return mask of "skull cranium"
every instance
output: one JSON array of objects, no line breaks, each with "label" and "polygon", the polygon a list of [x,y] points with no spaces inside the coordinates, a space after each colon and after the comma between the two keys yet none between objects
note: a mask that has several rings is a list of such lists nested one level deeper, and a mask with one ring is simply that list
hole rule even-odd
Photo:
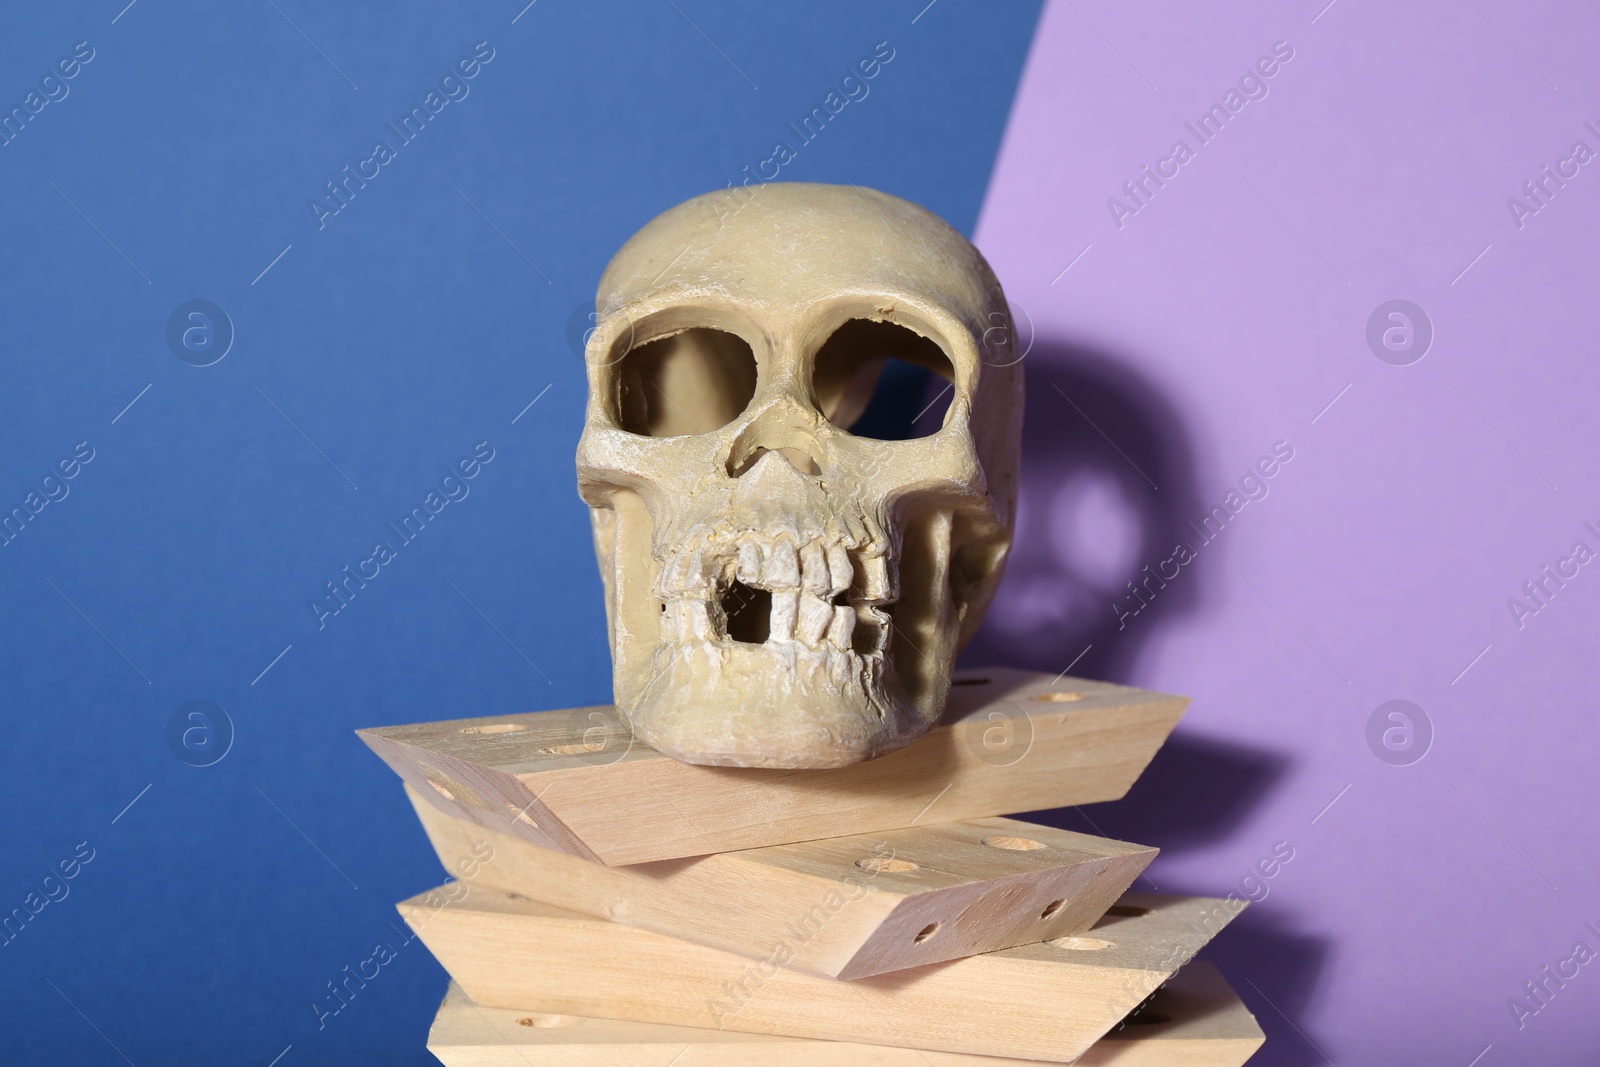
[{"label": "skull cranium", "polygon": [[[598,286],[596,327],[585,350],[590,394],[577,459],[580,493],[590,507],[612,642],[615,701],[639,739],[692,764],[797,768],[842,766],[900,747],[928,730],[943,713],[955,652],[975,631],[997,583],[1012,533],[1022,402],[1021,365],[1009,357],[1010,321],[1000,286],[976,249],[942,220],[907,201],[855,187],[778,183],[750,192],[730,190],[691,199],[648,223],[615,255]],[[926,368],[949,380],[947,412],[926,437],[878,441],[854,432],[889,359]]]}]

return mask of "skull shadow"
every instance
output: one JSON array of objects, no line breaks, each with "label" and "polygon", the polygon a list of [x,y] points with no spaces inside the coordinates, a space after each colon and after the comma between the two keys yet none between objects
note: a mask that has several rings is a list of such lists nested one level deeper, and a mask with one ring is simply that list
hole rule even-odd
[{"label": "skull shadow", "polygon": [[1070,666],[1073,675],[1116,681],[1128,680],[1145,642],[1162,623],[1196,609],[1201,595],[1199,576],[1185,569],[1172,581],[1140,584],[1143,599],[1134,596],[1129,583],[1143,583],[1185,535],[1187,523],[1202,514],[1191,451],[1181,418],[1157,387],[1113,357],[1076,345],[1040,339],[1028,354],[1018,517],[1006,573],[981,628],[961,659],[964,666],[1002,664],[1056,673]]},{"label": "skull shadow", "polygon": [[[1158,387],[1111,354],[1073,343],[1040,339],[1028,354],[1018,518],[1006,573],[981,628],[960,659],[963,668],[1004,665],[1124,682],[1132,680],[1145,645],[1165,623],[1203,609],[1208,589],[1202,559],[1223,548],[1202,548],[1195,563],[1164,584],[1148,579],[1179,541],[1196,542],[1188,524],[1204,514],[1191,447],[1183,419]],[[1168,853],[1216,844],[1228,839],[1286,771],[1290,760],[1280,752],[1206,737],[1179,727],[1122,801],[1025,816],[1048,825],[1161,846]],[[1328,949],[1326,940],[1296,930],[1266,905],[1249,908],[1202,955],[1217,960],[1272,1035],[1270,1062],[1288,1065],[1321,1060],[1245,980],[1253,981],[1292,1019],[1309,1004]],[[1177,888],[1160,879],[1159,891],[1224,896],[1237,873],[1228,871],[1215,884]]]},{"label": "skull shadow", "polygon": [[[1064,342],[1041,339],[1028,354],[1021,482],[1015,538],[1004,578],[978,634],[963,654],[961,666],[1005,665],[1058,673],[1129,683],[1145,643],[1168,621],[1200,609],[1205,593],[1204,558],[1222,548],[1202,548],[1196,561],[1163,585],[1144,581],[1180,540],[1196,541],[1187,525],[1202,513],[1191,449],[1181,416],[1155,385],[1111,355]],[[1169,851],[1215,843],[1228,837],[1282,773],[1288,761],[1270,750],[1212,741],[1179,728],[1124,800],[1094,809],[1099,831],[1077,819],[1069,828],[1157,844]],[[1142,601],[1128,589],[1141,581]]]}]

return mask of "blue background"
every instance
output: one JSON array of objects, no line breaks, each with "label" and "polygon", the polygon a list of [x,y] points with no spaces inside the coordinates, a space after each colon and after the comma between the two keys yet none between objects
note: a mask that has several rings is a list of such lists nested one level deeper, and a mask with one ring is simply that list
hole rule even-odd
[{"label": "blue background", "polygon": [[[0,776],[0,914],[16,907],[83,840],[96,855],[0,952],[11,1062],[264,1063],[433,1062],[422,1045],[446,978],[415,942],[320,1030],[312,1003],[382,940],[398,943],[391,904],[442,879],[394,777],[351,733],[355,727],[601,702],[610,694],[601,591],[572,468],[585,388],[569,327],[619,243],[661,209],[742,177],[881,40],[895,58],[782,174],[784,180],[852,181],[917,201],[972,231],[1038,9],[1032,4],[733,5],[691,0],[631,3],[311,4],[298,0],[227,5],[117,0],[12,13],[0,43],[0,110],[11,109],[81,39],[96,54],[1,152],[0,509],[14,508],[80,440],[95,456],[0,554],[6,774]],[[496,51],[468,87],[320,230],[306,202],[379,139],[482,39]],[[358,560],[480,440],[496,458],[322,630],[307,602]],[[206,368],[180,361],[165,341],[169,315],[194,298],[221,305],[237,333],[227,357]],[[236,735],[222,761],[196,769],[168,747],[168,717],[191,699],[223,707]]]}]

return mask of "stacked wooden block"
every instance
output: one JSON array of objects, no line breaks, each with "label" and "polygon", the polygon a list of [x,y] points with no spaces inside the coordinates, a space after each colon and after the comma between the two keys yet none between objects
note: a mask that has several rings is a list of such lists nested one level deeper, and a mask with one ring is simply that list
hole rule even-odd
[{"label": "stacked wooden block", "polygon": [[944,723],[922,740],[870,763],[819,772],[687,766],[636,743],[608,707],[363,730],[361,736],[399,775],[452,882],[398,905],[401,914],[455,979],[430,1033],[429,1047],[446,1065],[541,1064],[810,1065],[1055,1063],[1241,1065],[1263,1041],[1256,1023],[1213,969],[1185,963],[1238,912],[1238,902],[1128,892],[1156,849],[995,816],[1117,799],[1137,778],[1182,713],[1185,699],[1102,683],[998,669],[959,676]]}]

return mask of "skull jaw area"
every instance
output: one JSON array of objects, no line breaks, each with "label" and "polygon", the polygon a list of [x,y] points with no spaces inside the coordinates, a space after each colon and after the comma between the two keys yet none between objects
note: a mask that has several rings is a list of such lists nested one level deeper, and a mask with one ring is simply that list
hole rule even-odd
[{"label": "skull jaw area", "polygon": [[[698,515],[688,525],[699,537],[670,532],[653,545],[648,573],[618,581],[620,615],[638,618],[655,615],[657,633],[646,662],[633,661],[634,686],[617,688],[618,706],[638,739],[684,762],[704,765],[790,769],[832,769],[876,758],[918,739],[940,718],[945,702],[962,616],[949,580],[955,515],[930,499],[889,516],[838,509],[830,518],[867,536],[841,539],[823,521],[761,532]],[[649,509],[628,505],[624,531],[647,517]],[[620,562],[625,573],[640,562],[636,554]],[[618,659],[632,644],[618,641]]]},{"label": "skull jaw area", "polygon": [[951,513],[952,500],[925,500],[883,516],[839,508],[832,518],[858,535],[841,537],[826,521],[755,531],[714,514],[671,515],[659,526],[652,511],[669,512],[667,499],[620,491],[610,498],[614,510],[595,509],[596,544],[608,576],[616,705],[640,741],[687,763],[721,766],[814,769],[842,767],[884,755],[923,736],[942,715],[965,610],[952,575],[956,543],[975,520]]},{"label": "skull jaw area", "polygon": [[651,679],[628,715],[634,734],[654,748],[685,762],[703,765],[784,769],[833,769],[868,760],[910,742],[932,727],[934,719],[900,697],[891,659],[831,649],[811,649],[797,642],[761,644],[706,644],[657,648]]}]

